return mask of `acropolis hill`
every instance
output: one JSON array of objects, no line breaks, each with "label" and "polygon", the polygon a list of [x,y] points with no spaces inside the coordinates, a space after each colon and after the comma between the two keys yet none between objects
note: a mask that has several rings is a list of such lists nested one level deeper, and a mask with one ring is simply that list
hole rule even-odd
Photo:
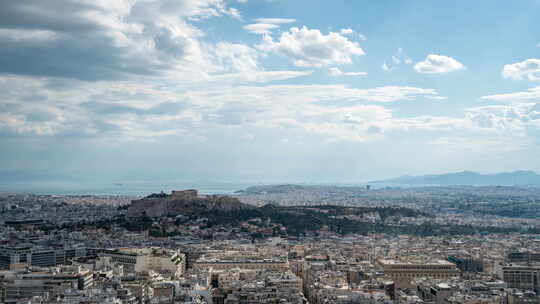
[{"label": "acropolis hill", "polygon": [[162,193],[150,195],[142,199],[132,201],[127,211],[127,217],[133,217],[148,216],[153,217],[168,216],[182,214],[194,214],[211,211],[234,211],[242,209],[253,208],[250,206],[242,203],[236,198],[227,196],[213,195],[198,195],[197,190],[186,190],[182,191],[173,191],[170,195]]}]

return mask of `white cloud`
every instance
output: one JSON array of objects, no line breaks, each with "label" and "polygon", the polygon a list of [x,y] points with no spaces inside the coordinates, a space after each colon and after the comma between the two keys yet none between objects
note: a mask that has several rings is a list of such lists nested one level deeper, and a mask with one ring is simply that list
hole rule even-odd
[{"label": "white cloud", "polygon": [[236,44],[225,42],[219,42],[216,46],[214,51],[216,55],[216,58],[220,61],[220,65],[227,69],[236,71],[245,72],[251,72],[259,70],[258,61],[258,55],[256,50],[246,45],[242,44]]},{"label": "white cloud", "polygon": [[386,60],[383,64],[381,68],[385,71],[390,71],[396,68],[402,64],[412,64],[412,60],[404,54],[404,52],[402,48],[398,48],[395,54],[391,56],[391,60],[388,64]]},{"label": "white cloud", "polygon": [[2,45],[0,57],[0,72],[17,74],[21,72],[21,64],[2,60],[16,55],[27,58],[25,74],[61,77],[69,77],[86,80],[119,79],[143,75],[161,76],[170,73],[178,77],[184,76],[194,78],[203,77],[217,69],[212,64],[207,52],[208,46],[200,40],[204,33],[195,23],[188,21],[223,16],[239,17],[239,13],[221,0],[143,1],[129,0],[107,1],[87,1],[67,0],[61,2],[37,1],[0,3],[0,11],[13,17],[5,20],[0,27],[0,44]]},{"label": "white cloud", "polygon": [[524,136],[528,126],[540,125],[540,108],[539,104],[533,103],[516,103],[518,104],[500,105],[494,105],[478,107],[468,109],[465,115],[467,119],[471,121],[477,127],[495,132],[503,130],[513,132],[513,136]]},{"label": "white cloud", "polygon": [[259,18],[255,19],[256,23],[250,24],[242,27],[252,33],[256,34],[265,35],[270,34],[274,30],[279,28],[281,24],[292,23],[296,21],[295,19],[279,18]]},{"label": "white cloud", "polygon": [[425,96],[425,98],[433,100],[445,100],[448,98],[444,96]]},{"label": "white cloud", "polygon": [[[183,1],[161,0],[163,1],[140,2],[146,9],[153,7],[157,8],[161,14],[177,15],[190,17],[192,19],[197,20],[219,16],[225,14],[231,14],[231,13],[224,0],[181,0]],[[109,1],[104,1],[102,2],[106,3]]]},{"label": "white cloud", "polygon": [[243,21],[243,19],[239,10],[231,7],[227,9],[227,14],[234,18],[235,19],[240,20],[238,21]]},{"label": "white cloud", "polygon": [[354,30],[353,30],[350,28],[345,28],[340,30],[340,34],[345,35],[351,35],[355,33]]},{"label": "white cloud", "polygon": [[433,54],[429,54],[424,61],[419,62],[413,67],[417,72],[427,74],[446,73],[459,70],[465,69],[464,65],[455,59],[447,56]]},{"label": "white cloud", "polygon": [[263,37],[263,42],[257,47],[266,52],[273,52],[287,57],[292,61],[294,65],[302,67],[319,67],[333,65],[350,64],[354,56],[364,55],[364,52],[358,43],[352,41],[338,33],[331,32],[327,35],[322,34],[318,29],[310,29],[305,26],[301,28],[293,27],[288,31],[281,34],[279,40],[275,41],[268,35]]},{"label": "white cloud", "polygon": [[340,68],[334,67],[332,67],[329,69],[330,75],[337,77],[340,76],[363,76],[367,75],[367,72],[344,72],[339,69]]},{"label": "white cloud", "polygon": [[529,88],[527,91],[526,91],[502,94],[499,94],[483,96],[482,99],[489,100],[509,102],[516,102],[534,100],[540,100],[540,87]]},{"label": "white cloud", "polygon": [[234,88],[220,95],[209,92],[202,92],[197,98],[219,106],[216,112],[208,117],[219,118],[219,122],[250,124],[255,128],[302,130],[309,133],[321,135],[331,139],[361,141],[373,139],[382,136],[382,132],[372,132],[374,125],[383,125],[391,119],[391,111],[381,106],[359,104],[360,101],[371,102],[388,102],[404,99],[414,99],[415,94],[432,93],[431,90],[401,87],[384,87],[364,90],[349,88],[337,85],[276,85],[264,87],[244,87]]},{"label": "white cloud", "polygon": [[58,39],[60,34],[56,32],[48,30],[36,30],[14,29],[0,29],[0,37],[10,39],[17,41],[31,41],[35,42],[48,41],[53,41]]},{"label": "white cloud", "polygon": [[364,41],[368,39],[367,38],[365,35],[358,33],[352,29],[350,28],[344,28],[339,31],[339,32],[341,35],[348,36],[355,36],[360,40]]},{"label": "white cloud", "polygon": [[540,59],[536,59],[528,59],[524,61],[512,64],[508,64],[503,67],[502,73],[503,77],[515,80],[521,80],[525,78],[531,81],[535,81],[540,79]]},{"label": "white cloud", "polygon": [[[297,104],[316,102],[327,102],[332,106],[332,102],[345,103],[371,102],[384,103],[402,100],[413,100],[418,96],[433,96],[437,95],[436,90],[413,87],[389,86],[366,89],[360,89],[352,88],[342,85],[269,85],[261,87],[254,87],[244,86],[230,89],[222,92],[221,99],[234,101],[240,99],[253,102],[262,101],[272,104],[282,102],[287,105],[291,105],[291,101]],[[214,94],[218,91],[212,93],[208,92],[209,96]],[[222,90],[221,87],[215,90]],[[203,100],[207,97],[200,97]]]},{"label": "white cloud", "polygon": [[208,81],[224,83],[247,82],[267,82],[279,80],[284,80],[308,75],[312,73],[308,71],[266,71],[260,67],[258,60],[259,56],[258,51],[244,44],[236,44],[225,42],[221,42],[216,45],[214,52],[217,64],[223,68],[219,73],[211,74]]},{"label": "white cloud", "polygon": [[[203,41],[204,32],[194,20],[222,16],[239,16],[225,2],[216,0],[148,1],[104,1],[90,1],[97,6],[88,16],[78,12],[54,19],[66,22],[64,31],[55,30],[61,25],[50,26],[52,20],[36,25],[36,30],[0,29],[0,38],[21,47],[31,42],[45,46],[56,43],[70,51],[85,46],[100,56],[81,67],[103,65],[103,71],[121,70],[114,82],[102,77],[101,70],[96,72],[92,81],[81,81],[70,72],[59,75],[21,76],[5,73],[0,76],[0,134],[23,136],[67,136],[109,139],[114,141],[180,135],[203,139],[210,133],[227,129],[232,134],[245,134],[247,128],[255,139],[264,131],[283,130],[313,134],[329,139],[361,141],[379,139],[394,132],[451,132],[456,131],[501,133],[506,130],[523,134],[528,126],[539,124],[540,110],[515,108],[498,111],[494,109],[470,109],[461,117],[397,117],[383,103],[421,99],[444,99],[435,90],[415,87],[391,86],[358,89],[342,85],[291,85],[266,83],[310,75],[311,71],[265,70],[260,61],[265,52],[273,52],[288,57],[295,65],[305,67],[326,67],[332,76],[363,76],[366,72],[346,72],[335,66],[350,63],[364,52],[348,29],[335,33],[324,34],[315,29],[293,28],[277,37],[269,37],[270,31],[295,19],[268,18],[255,20],[267,26],[266,31],[259,25],[259,30],[266,35],[257,49],[244,44],[223,42],[213,43]],[[511,97],[527,100],[540,97],[540,89],[535,88]],[[391,62],[403,64],[407,60],[399,49]],[[43,18],[55,13],[55,8],[33,4],[47,12]],[[499,95],[483,97],[487,99],[504,98]]]},{"label": "white cloud", "polygon": [[245,25],[243,28],[254,34],[270,34],[272,30],[279,28],[279,26],[274,24],[260,23],[255,23],[257,24],[253,24]]},{"label": "white cloud", "polygon": [[403,130],[412,131],[416,130],[427,131],[444,131],[449,132],[459,130],[463,131],[463,130],[467,129],[467,122],[462,118],[458,118],[439,116],[424,115],[422,116],[418,116],[407,118],[401,118],[393,120],[388,128],[397,131]]},{"label": "white cloud", "polygon": [[[238,44],[221,44],[217,50],[229,63],[230,69],[203,85],[199,83],[188,87],[166,86],[160,81],[117,81],[112,86],[110,82],[86,82],[67,80],[52,84],[45,79],[22,76],[0,76],[0,133],[22,136],[63,136],[68,134],[84,137],[132,140],[153,139],[157,137],[182,135],[200,139],[206,138],[210,132],[231,128],[235,130],[249,130],[255,137],[262,132],[281,130],[317,135],[330,140],[359,141],[369,141],[407,132],[432,132],[442,138],[455,136],[457,131],[465,138],[476,136],[489,141],[508,136],[526,138],[529,127],[540,126],[540,106],[534,103],[479,107],[467,109],[462,117],[425,116],[397,117],[383,103],[412,100],[419,98],[442,99],[434,90],[412,87],[380,87],[368,89],[360,89],[339,85],[291,85],[231,86],[226,82],[232,78],[245,79],[250,74],[253,82],[292,77],[295,71],[263,71],[256,61],[249,62],[253,49]],[[236,67],[236,61],[249,61]],[[42,102],[53,99],[54,103]]]},{"label": "white cloud", "polygon": [[254,20],[258,23],[275,24],[281,24],[292,23],[296,22],[296,19],[286,18],[258,18]]},{"label": "white cloud", "polygon": [[[259,51],[243,44],[215,43],[201,41],[204,33],[197,23],[189,21],[222,16],[239,16],[222,0],[170,0],[148,1],[127,0],[109,1],[91,1],[87,5],[75,0],[67,0],[64,6],[55,2],[50,4],[38,1],[23,5],[18,2],[0,5],[0,9],[19,17],[8,21],[12,23],[0,28],[0,72],[19,74],[22,64],[6,60],[15,54],[29,59],[26,66],[33,66],[33,70],[23,69],[23,74],[73,78],[92,81],[109,80],[127,80],[140,77],[158,78],[165,83],[175,82],[176,86],[187,87],[215,83],[262,82],[288,79],[308,75],[310,71],[266,71],[259,64]],[[32,30],[20,29],[19,19],[36,20]],[[275,19],[270,21],[284,23],[287,19]],[[270,24],[272,28],[278,27]]]},{"label": "white cloud", "polygon": [[[284,129],[298,130],[334,139],[360,141],[374,139],[384,135],[384,129],[393,125],[391,111],[382,106],[362,103],[382,103],[403,100],[413,100],[419,96],[437,96],[435,90],[409,87],[381,87],[369,89],[357,89],[339,85],[288,85],[234,86],[210,83],[202,87],[193,86],[188,90],[174,86],[164,86],[161,81],[133,81],[115,82],[113,86],[108,82],[84,82],[67,80],[61,85],[50,86],[46,80],[27,77],[0,77],[0,99],[4,101],[0,108],[0,133],[48,136],[74,134],[81,137],[137,139],[176,135],[204,138],[209,132],[226,128],[248,128],[254,132],[264,129]],[[220,51],[226,56],[236,57],[233,61],[249,55],[250,51],[240,45],[220,45]],[[238,70],[255,68],[255,64],[248,64]],[[265,76],[265,71],[255,70],[252,74]],[[42,99],[56,101],[53,103],[42,103]],[[23,104],[21,100],[35,100]],[[278,71],[269,73],[287,73]],[[223,74],[228,77],[234,74]]]},{"label": "white cloud", "polygon": [[273,71],[255,70],[257,71],[232,73],[216,75],[212,77],[213,82],[226,83],[250,82],[265,83],[275,81],[285,80],[309,75],[313,72],[309,71]]}]

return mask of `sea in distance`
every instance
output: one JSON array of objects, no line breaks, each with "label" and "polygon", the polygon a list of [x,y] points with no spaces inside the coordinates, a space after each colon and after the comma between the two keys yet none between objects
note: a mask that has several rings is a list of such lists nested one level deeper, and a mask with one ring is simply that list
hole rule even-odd
[{"label": "sea in distance", "polygon": [[[0,193],[24,193],[42,195],[111,195],[134,196],[146,196],[153,193],[157,193],[162,192],[169,193],[173,190],[179,190],[194,189],[198,190],[200,194],[212,195],[217,194],[231,195],[238,191],[244,190],[251,186],[262,185],[294,184],[301,185],[335,186],[344,187],[365,187],[367,183],[306,182],[308,183],[274,182],[222,182],[182,181],[129,181],[107,182],[92,182],[88,181],[82,182],[52,181],[20,181],[14,182],[0,181]],[[371,185],[371,189],[394,188],[402,188],[430,186],[437,186],[435,185],[412,185],[379,183]]]},{"label": "sea in distance", "polygon": [[68,182],[40,181],[38,182],[31,181],[27,182],[0,182],[0,192],[5,193],[26,193],[42,195],[112,195],[135,196],[145,196],[154,193],[164,192],[169,193],[174,190],[197,189],[200,194],[232,194],[236,191],[245,189],[253,184],[210,182],[163,181],[130,181],[108,182]]}]

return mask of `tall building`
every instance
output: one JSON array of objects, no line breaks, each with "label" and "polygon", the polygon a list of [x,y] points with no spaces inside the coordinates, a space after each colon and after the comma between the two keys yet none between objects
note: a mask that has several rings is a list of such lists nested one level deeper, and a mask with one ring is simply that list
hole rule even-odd
[{"label": "tall building", "polygon": [[130,248],[131,249],[104,250],[98,255],[105,257],[110,257],[113,263],[124,265],[126,270],[134,272],[147,272],[151,270],[159,272],[167,272],[180,276],[186,270],[186,259],[185,254],[172,250],[149,248],[136,249]]},{"label": "tall building", "polygon": [[454,277],[459,275],[460,273],[455,264],[448,261],[443,260],[427,261],[423,262],[419,261],[410,261],[412,262],[384,259],[378,259],[377,261],[378,265],[382,267],[384,274],[395,280],[416,278],[423,277],[427,277],[443,279]]},{"label": "tall building", "polygon": [[540,252],[533,252],[526,251],[522,252],[512,252],[508,253],[507,258],[508,262],[512,263],[521,262],[540,262]]},{"label": "tall building", "polygon": [[83,247],[77,248],[56,248],[38,247],[31,244],[21,244],[23,245],[9,246],[2,246],[0,249],[0,269],[10,269],[22,264],[24,265],[46,267],[67,264],[71,259],[96,255],[95,254],[96,250]]},{"label": "tall building", "polygon": [[510,264],[512,265],[503,266],[503,278],[510,288],[516,288],[524,290],[530,290],[536,292],[537,294],[540,293],[540,264],[532,265],[520,265]]},{"label": "tall building", "polygon": [[12,277],[6,280],[3,285],[2,290],[3,296],[5,300],[10,299],[31,298],[30,297],[48,294],[52,296],[56,294],[61,294],[66,290],[70,289],[79,290],[86,290],[92,287],[94,282],[93,277],[93,273],[87,269],[81,267],[65,266],[61,266],[53,268],[45,269],[35,272],[27,272],[17,273]]},{"label": "tall building", "polygon": [[483,272],[484,270],[483,264],[482,260],[478,259],[475,258],[469,255],[452,255],[448,257],[449,261],[456,264],[457,268],[464,272]]}]

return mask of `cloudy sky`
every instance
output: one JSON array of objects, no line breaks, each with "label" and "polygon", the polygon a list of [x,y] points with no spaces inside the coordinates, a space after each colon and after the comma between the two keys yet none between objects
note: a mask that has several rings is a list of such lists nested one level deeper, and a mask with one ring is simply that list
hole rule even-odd
[{"label": "cloudy sky", "polygon": [[522,169],[540,170],[540,1],[333,0],[0,0],[0,166],[3,176],[98,179],[103,180],[166,179],[263,182],[267,181],[352,182],[403,175],[469,170],[492,172]]}]

